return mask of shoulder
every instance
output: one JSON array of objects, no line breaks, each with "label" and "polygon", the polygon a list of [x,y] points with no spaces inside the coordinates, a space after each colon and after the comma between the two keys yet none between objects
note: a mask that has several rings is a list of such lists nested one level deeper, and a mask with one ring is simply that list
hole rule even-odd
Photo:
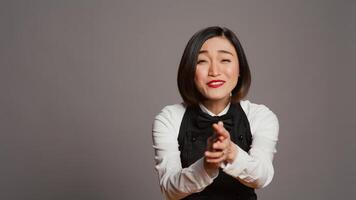
[{"label": "shoulder", "polygon": [[279,124],[278,119],[276,114],[267,107],[266,105],[262,104],[252,103],[251,101],[247,100],[242,100],[241,99],[240,104],[246,115],[250,123],[251,128],[251,132],[255,132],[261,129],[274,129],[278,134]]},{"label": "shoulder", "polygon": [[156,118],[159,117],[161,117],[172,120],[176,120],[183,117],[184,113],[186,109],[186,107],[184,103],[178,103],[176,104],[168,105],[164,106],[161,110],[156,116]]},{"label": "shoulder", "polygon": [[164,106],[155,117],[153,125],[153,128],[162,128],[169,129],[173,131],[178,133],[180,125],[184,115],[186,109],[186,105],[183,103],[176,103],[178,104],[173,104]]},{"label": "shoulder", "polygon": [[262,104],[252,103],[251,101],[247,100],[242,100],[241,99],[240,104],[247,116],[252,118],[255,117],[263,115],[267,115],[276,116],[276,114],[269,109],[266,105]]}]

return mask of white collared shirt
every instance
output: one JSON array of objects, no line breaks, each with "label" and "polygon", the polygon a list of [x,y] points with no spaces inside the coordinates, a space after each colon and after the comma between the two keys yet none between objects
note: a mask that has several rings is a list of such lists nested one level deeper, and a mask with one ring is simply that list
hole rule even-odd
[{"label": "white collared shirt", "polygon": [[[186,107],[183,103],[165,106],[155,118],[152,129],[153,143],[153,147],[155,151],[155,169],[158,173],[159,183],[162,192],[166,198],[170,200],[183,198],[193,193],[199,192],[212,183],[218,174],[218,170],[213,174],[208,174],[204,168],[204,157],[201,158],[187,168],[182,168],[177,138],[179,133],[180,126]],[[241,100],[240,103],[249,121],[251,132],[253,139],[250,151],[246,152],[235,144],[238,152],[236,157],[232,163],[221,166],[224,172],[238,179],[242,183],[248,186],[258,188],[262,188],[268,185],[272,180],[274,173],[274,169],[272,163],[274,154],[276,153],[276,144],[278,140],[279,126],[278,120],[275,114],[263,104],[256,104],[252,103],[248,100]],[[203,105],[199,104],[202,111],[212,116],[216,116]],[[227,113],[231,103],[229,103],[217,116],[223,115]]]},{"label": "white collared shirt", "polygon": [[227,106],[218,114],[217,115],[213,113],[204,106],[203,104],[199,103],[199,107],[200,107],[202,111],[210,115],[211,116],[221,116],[227,113],[230,107],[230,103],[231,105],[230,101]]}]

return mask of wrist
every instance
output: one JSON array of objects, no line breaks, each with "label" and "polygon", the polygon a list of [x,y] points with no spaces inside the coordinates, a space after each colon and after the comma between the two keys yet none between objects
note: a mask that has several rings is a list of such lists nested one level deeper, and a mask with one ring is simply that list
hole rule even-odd
[{"label": "wrist", "polygon": [[236,147],[235,146],[235,145],[231,140],[230,143],[228,150],[228,155],[226,161],[231,164],[235,159],[237,155],[238,151]]},{"label": "wrist", "polygon": [[219,167],[218,166],[218,165],[206,162],[204,158],[204,168],[207,174],[211,177],[215,177],[218,172]]}]

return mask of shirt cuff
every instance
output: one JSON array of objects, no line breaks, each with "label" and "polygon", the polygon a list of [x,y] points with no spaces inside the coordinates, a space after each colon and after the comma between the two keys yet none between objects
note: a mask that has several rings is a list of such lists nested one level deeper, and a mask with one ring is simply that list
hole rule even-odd
[{"label": "shirt cuff", "polygon": [[226,163],[222,163],[220,167],[221,167],[224,172],[234,177],[237,177],[243,173],[246,168],[249,157],[250,157],[249,154],[239,147],[238,145],[234,144],[233,144],[237,150],[238,153],[237,154],[233,162],[225,164]]},{"label": "shirt cuff", "polygon": [[201,158],[191,165],[191,166],[196,173],[201,177],[203,182],[208,184],[212,183],[214,179],[218,176],[219,172],[219,170],[212,171],[207,172],[204,167],[204,157]]}]

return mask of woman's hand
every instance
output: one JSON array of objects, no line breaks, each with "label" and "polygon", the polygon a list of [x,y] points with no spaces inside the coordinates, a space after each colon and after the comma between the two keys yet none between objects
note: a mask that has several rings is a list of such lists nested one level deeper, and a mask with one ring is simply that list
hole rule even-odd
[{"label": "woman's hand", "polygon": [[207,150],[205,152],[205,165],[206,169],[211,169],[209,170],[217,169],[219,168],[222,162],[227,163],[232,163],[234,160],[237,154],[237,150],[234,146],[232,141],[231,141],[229,132],[225,129],[222,122],[221,121],[217,124],[213,124],[213,129],[215,133],[214,136],[210,137],[208,140]]}]

